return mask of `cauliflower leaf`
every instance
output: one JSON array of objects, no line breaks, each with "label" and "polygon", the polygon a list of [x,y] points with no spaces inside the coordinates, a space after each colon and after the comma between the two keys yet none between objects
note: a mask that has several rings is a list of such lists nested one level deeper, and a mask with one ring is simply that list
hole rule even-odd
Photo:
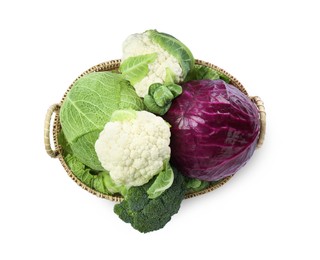
[{"label": "cauliflower leaf", "polygon": [[172,169],[170,165],[168,160],[167,159],[164,163],[164,169],[160,172],[155,180],[148,190],[147,189],[148,198],[153,199],[159,196],[172,185],[174,178],[174,174]]},{"label": "cauliflower leaf", "polygon": [[133,85],[134,85],[140,81],[149,74],[149,69],[148,64],[153,63],[157,57],[157,53],[150,53],[152,54],[138,55],[140,56],[130,57],[123,61],[120,66],[120,70],[128,81]]}]

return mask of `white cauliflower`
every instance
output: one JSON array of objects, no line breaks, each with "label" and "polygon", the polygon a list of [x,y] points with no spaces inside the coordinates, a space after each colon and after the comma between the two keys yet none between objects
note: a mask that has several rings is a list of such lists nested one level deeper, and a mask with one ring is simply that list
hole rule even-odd
[{"label": "white cauliflower", "polygon": [[160,33],[154,30],[149,30],[140,34],[133,34],[128,37],[123,44],[123,55],[120,70],[127,80],[129,80],[135,89],[138,96],[143,97],[148,94],[149,86],[154,83],[178,83],[183,81],[190,69],[193,67],[194,59],[188,48],[175,38],[167,34]]},{"label": "white cauliflower", "polygon": [[143,185],[148,182],[151,178],[159,173],[164,168],[164,161],[170,159],[170,133],[169,124],[165,122],[162,118],[146,111],[118,110],[113,113],[110,122],[107,123],[104,128],[95,144],[95,149],[99,160],[105,170],[109,171],[111,177],[117,185],[124,185],[127,187]]}]

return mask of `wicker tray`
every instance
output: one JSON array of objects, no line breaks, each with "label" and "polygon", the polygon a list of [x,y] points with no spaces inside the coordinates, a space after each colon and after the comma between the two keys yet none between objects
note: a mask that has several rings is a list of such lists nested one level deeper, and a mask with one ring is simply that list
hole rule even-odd
[{"label": "wicker tray", "polygon": [[[54,104],[48,108],[45,120],[44,133],[44,138],[45,148],[48,155],[54,158],[59,158],[62,165],[70,177],[81,187],[91,193],[99,197],[114,201],[121,201],[123,197],[114,195],[114,196],[104,194],[92,189],[80,181],[68,167],[62,155],[62,149],[58,142],[58,136],[61,129],[59,114],[59,110],[67,94],[72,87],[76,80],[83,76],[92,72],[118,70],[121,60],[117,60],[113,60],[96,65],[83,72],[71,85],[65,93],[60,103]],[[266,115],[264,105],[261,99],[256,96],[251,97],[251,99],[256,105],[259,111],[260,117],[260,135],[257,144],[257,148],[262,146],[264,140],[266,125]],[[227,72],[213,64],[199,60],[195,60],[196,64],[203,65],[217,70],[225,74],[231,79],[230,83],[236,87],[241,91],[248,96],[247,92],[241,83],[237,79]],[[186,194],[185,198],[191,198],[214,190],[225,184],[233,176],[229,176],[212,185],[201,191]],[[55,112],[55,116],[53,122],[52,131],[54,146],[53,150],[50,141],[51,126],[50,125],[52,116]]]}]

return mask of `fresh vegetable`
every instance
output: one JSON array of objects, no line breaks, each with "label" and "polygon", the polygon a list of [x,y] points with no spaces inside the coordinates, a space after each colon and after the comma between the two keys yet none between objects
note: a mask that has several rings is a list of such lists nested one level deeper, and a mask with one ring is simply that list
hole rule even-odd
[{"label": "fresh vegetable", "polygon": [[122,110],[116,110],[112,115],[110,121],[105,126],[95,144],[95,148],[98,158],[105,170],[109,172],[111,177],[116,184],[123,185],[127,187],[144,185],[154,176],[158,174],[163,170],[170,170],[167,165],[170,157],[170,132],[169,125],[160,117],[146,111]]},{"label": "fresh vegetable", "polygon": [[169,85],[158,83],[153,83],[149,88],[148,94],[144,97],[144,103],[147,110],[155,114],[159,115],[163,115],[167,112],[171,105],[173,99],[175,98],[182,93],[182,89],[180,85],[174,84],[167,84]]},{"label": "fresh vegetable", "polygon": [[174,169],[174,180],[172,186],[155,199],[148,198],[147,192],[152,182],[151,181],[142,186],[130,188],[124,200],[120,203],[114,206],[114,211],[125,223],[130,223],[132,227],[143,233],[154,231],[163,228],[171,219],[171,217],[179,211],[181,203],[184,197],[186,190],[185,184],[183,176]]},{"label": "fresh vegetable", "polygon": [[178,83],[183,81],[188,73],[194,66],[194,59],[192,54],[188,48],[181,42],[177,39],[170,35],[153,30],[148,30],[143,33],[130,35],[123,44],[123,52],[122,61],[120,66],[120,70],[124,76],[133,85],[139,97],[144,97],[148,94],[149,86],[154,83]]},{"label": "fresh vegetable", "polygon": [[179,171],[187,176],[207,181],[216,181],[233,174],[243,166],[247,162],[254,152],[260,129],[259,115],[256,107],[247,96],[235,87],[220,80],[195,80],[183,84],[183,93],[173,101],[172,105],[164,117],[171,125],[171,154],[172,163]]},{"label": "fresh vegetable", "polygon": [[80,161],[94,170],[104,171],[97,157],[94,147],[94,145],[105,125],[110,119],[112,113],[117,110],[122,109],[142,110],[144,107],[143,102],[136,94],[134,90],[127,80],[120,74],[108,72],[93,72],[78,79],[68,93],[63,102],[60,111],[60,120],[63,131],[73,153]]},{"label": "fresh vegetable", "polygon": [[102,194],[122,196],[123,200],[114,206],[114,212],[124,221],[140,232],[145,233],[163,228],[179,210],[183,199],[191,193],[201,193],[206,189],[223,182],[225,177],[232,175],[246,163],[254,152],[260,129],[259,115],[256,107],[246,95],[230,84],[231,80],[226,72],[209,66],[196,64],[193,55],[185,45],[173,36],[153,30],[148,30],[143,33],[132,34],[124,41],[122,59],[119,69],[115,67],[113,72],[94,72],[84,75],[77,79],[65,97],[60,109],[60,119],[61,127],[58,139],[60,154],[76,178],[88,187]]}]

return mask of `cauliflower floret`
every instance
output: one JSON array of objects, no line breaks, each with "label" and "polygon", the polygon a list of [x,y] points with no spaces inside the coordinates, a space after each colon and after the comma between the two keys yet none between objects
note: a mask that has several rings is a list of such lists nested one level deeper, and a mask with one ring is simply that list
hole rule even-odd
[{"label": "cauliflower floret", "polygon": [[122,49],[123,49],[122,60],[126,59],[130,57],[141,55],[154,53],[156,51],[155,46],[151,41],[147,35],[145,34],[136,33],[136,34],[129,35],[125,41],[123,42]]},{"label": "cauliflower floret", "polygon": [[130,113],[134,112],[134,117],[128,119],[117,121],[107,123],[104,128],[95,144],[95,148],[98,158],[102,165],[109,173],[114,182],[119,185],[124,185],[128,187],[142,185],[148,182],[151,178],[159,173],[163,168],[164,161],[170,158],[170,132],[169,125],[160,117],[146,111],[131,111]]},{"label": "cauliflower floret", "polygon": [[169,52],[162,48],[157,44],[151,41],[148,32],[140,34],[135,34],[131,35],[124,41],[123,46],[123,52],[122,61],[130,57],[133,57],[141,55],[156,53],[157,55],[156,60],[148,65],[149,72],[142,80],[132,86],[135,88],[135,89],[138,96],[143,97],[148,94],[148,90],[150,85],[154,83],[164,83],[166,78],[167,68],[173,72],[174,78],[175,83],[181,82],[184,78],[184,74],[182,69],[177,58],[169,54]]}]

